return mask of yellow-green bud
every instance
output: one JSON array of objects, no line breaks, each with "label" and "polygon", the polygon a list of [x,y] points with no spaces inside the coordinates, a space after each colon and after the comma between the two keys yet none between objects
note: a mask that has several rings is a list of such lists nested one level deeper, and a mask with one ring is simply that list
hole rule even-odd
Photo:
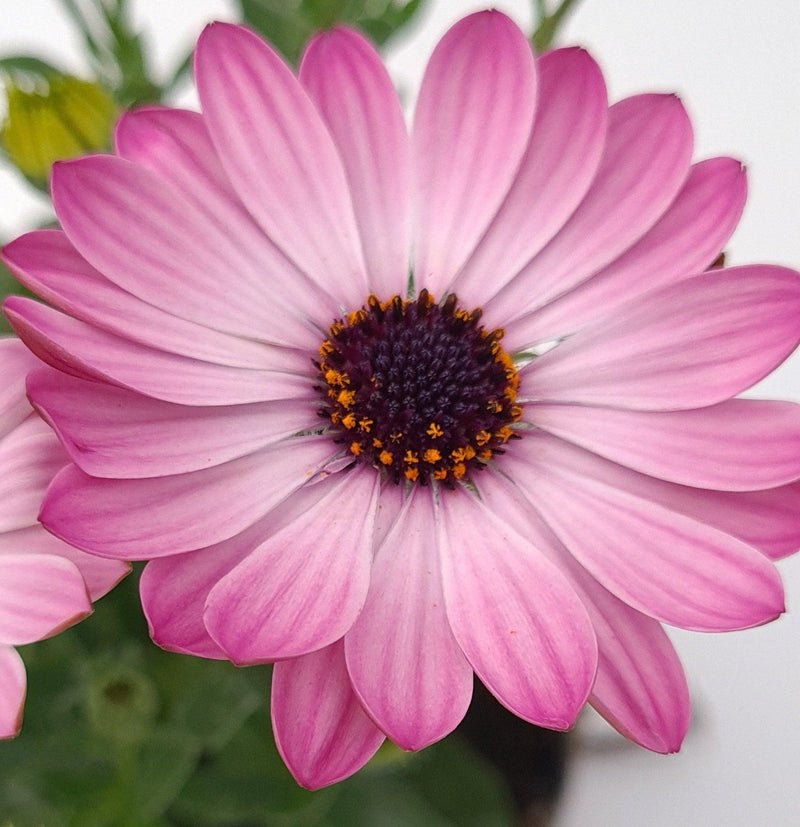
[{"label": "yellow-green bud", "polygon": [[0,140],[7,157],[31,182],[41,186],[47,183],[53,162],[107,149],[110,145],[112,128],[117,115],[117,107],[109,95],[96,84],[65,75],[52,76],[32,90],[26,90],[10,82],[6,84],[7,102],[7,114],[0,133]]}]

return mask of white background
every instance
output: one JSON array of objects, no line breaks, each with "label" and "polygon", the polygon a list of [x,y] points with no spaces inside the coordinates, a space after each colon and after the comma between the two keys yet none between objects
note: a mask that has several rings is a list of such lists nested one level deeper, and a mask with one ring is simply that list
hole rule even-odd
[{"label": "white background", "polygon": [[[673,634],[687,670],[694,697],[695,721],[681,754],[663,758],[631,746],[588,714],[581,725],[569,781],[558,818],[558,827],[617,826],[795,827],[800,821],[800,565],[800,559],[782,562],[790,613],[767,627],[728,635]],[[729,153],[748,164],[750,195],[744,217],[728,249],[729,263],[774,262],[800,267],[800,2],[796,0],[657,0],[583,0],[563,33],[561,42],[587,46],[604,69],[612,100],[639,91],[677,91],[692,115],[696,133],[696,158]],[[54,0],[0,0],[0,54],[32,50],[81,73],[78,43]],[[210,18],[233,19],[232,6],[222,0],[132,0],[139,23],[147,32],[158,68],[165,73]],[[399,87],[412,99],[432,47],[449,24],[481,3],[435,0],[414,32],[390,50],[389,63]],[[30,227],[46,209],[9,170],[0,170],[0,239]],[[800,356],[795,356],[758,389],[764,395],[800,400]],[[496,4],[528,29],[532,18],[530,0],[510,0]]]}]

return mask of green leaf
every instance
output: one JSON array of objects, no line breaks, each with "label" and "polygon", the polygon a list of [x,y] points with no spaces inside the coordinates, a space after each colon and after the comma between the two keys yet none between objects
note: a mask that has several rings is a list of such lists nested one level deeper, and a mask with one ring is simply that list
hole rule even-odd
[{"label": "green leaf", "polygon": [[59,76],[64,74],[64,72],[48,62],[42,59],[28,55],[13,55],[0,58],[0,71],[12,76],[20,74],[46,79],[51,76]]}]

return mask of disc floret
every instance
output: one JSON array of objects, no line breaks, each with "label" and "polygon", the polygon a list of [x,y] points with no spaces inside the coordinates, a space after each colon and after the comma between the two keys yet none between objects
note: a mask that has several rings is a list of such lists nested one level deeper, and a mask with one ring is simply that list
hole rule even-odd
[{"label": "disc floret", "polygon": [[468,481],[472,473],[483,468],[516,434],[513,424],[521,417],[522,409],[516,402],[519,377],[510,356],[501,348],[502,329],[487,331],[479,323],[482,310],[464,311],[451,293],[439,305],[425,289],[416,299],[404,300],[398,295],[384,302],[371,295],[364,306],[332,324],[319,349],[317,365],[322,381],[317,388],[325,399],[319,413],[329,422],[331,432],[358,461],[375,466],[389,481],[427,484],[433,480],[451,486],[457,481]]}]

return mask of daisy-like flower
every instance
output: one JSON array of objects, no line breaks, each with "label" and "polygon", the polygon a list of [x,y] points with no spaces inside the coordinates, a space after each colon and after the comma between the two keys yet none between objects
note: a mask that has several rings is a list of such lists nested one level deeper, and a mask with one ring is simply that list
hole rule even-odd
[{"label": "daisy-like flower", "polygon": [[91,602],[109,591],[130,569],[127,563],[85,553],[62,542],[43,529],[37,522],[37,513],[48,483],[69,460],[54,433],[33,411],[25,395],[25,375],[39,364],[18,339],[0,339],[0,371],[4,380],[0,392],[0,583],[0,739],[15,737],[20,729],[26,689],[26,675],[22,660],[14,647],[51,637],[91,613]]},{"label": "daisy-like flower", "polygon": [[148,559],[140,590],[154,640],[166,649],[243,664],[273,661],[272,718],[279,750],[300,784],[317,788],[348,776],[369,759],[386,735],[404,749],[419,749],[450,733],[469,707],[474,672],[503,705],[527,721],[560,730],[571,726],[587,699],[620,731],[653,751],[676,751],[686,731],[690,706],[681,666],[661,624],[716,632],[769,622],[783,611],[782,585],[771,559],[794,552],[800,540],[800,412],[794,404],[733,399],[783,361],[800,340],[800,275],[777,265],[710,269],[737,222],[745,199],[744,169],[729,157],[692,163],[692,128],[679,99],[647,93],[608,106],[601,72],[585,50],[561,49],[535,59],[522,32],[500,12],[483,12],[460,21],[441,40],[426,71],[409,135],[395,91],[375,50],[356,32],[335,28],[310,42],[297,77],[250,30],[214,23],[200,37],[194,64],[203,114],[151,108],[123,116],[116,132],[116,154],[57,164],[51,181],[60,230],[28,233],[5,248],[5,260],[22,282],[53,306],[11,297],[5,309],[21,339],[48,365],[29,374],[28,395],[58,434],[73,462],[51,484],[40,515],[49,531],[82,549],[116,559]]}]

